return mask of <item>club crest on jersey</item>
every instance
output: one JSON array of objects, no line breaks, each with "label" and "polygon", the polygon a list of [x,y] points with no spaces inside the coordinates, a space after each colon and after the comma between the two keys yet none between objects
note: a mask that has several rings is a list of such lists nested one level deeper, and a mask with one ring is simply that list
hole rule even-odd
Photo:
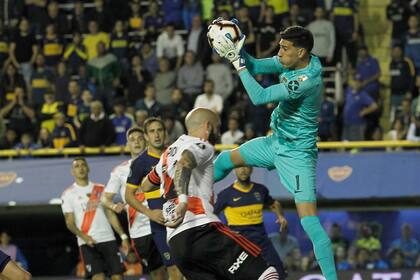
[{"label": "club crest on jersey", "polygon": [[170,254],[169,252],[164,252],[164,254],[163,254],[165,259],[168,260],[170,260],[171,259]]},{"label": "club crest on jersey", "polygon": [[289,91],[294,92],[296,92],[299,88],[300,85],[298,81],[296,80],[291,80],[293,81],[289,81],[287,85],[287,86],[289,90]]},{"label": "club crest on jersey", "polygon": [[255,192],[254,195],[257,201],[261,201],[261,196],[259,192]]},{"label": "club crest on jersey", "polygon": [[305,75],[300,75],[302,76],[299,76],[297,80],[300,82],[303,82],[309,78]]}]

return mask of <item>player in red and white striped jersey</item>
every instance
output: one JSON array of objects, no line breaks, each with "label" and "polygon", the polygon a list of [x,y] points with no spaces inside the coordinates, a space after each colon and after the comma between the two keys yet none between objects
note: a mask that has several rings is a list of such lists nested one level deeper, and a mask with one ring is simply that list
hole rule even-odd
[{"label": "player in red and white striped jersey", "polygon": [[[105,280],[105,271],[110,274],[112,280],[120,280],[124,271],[123,260],[121,255],[113,232],[112,227],[121,235],[124,233],[116,215],[112,212],[106,214],[100,201],[105,187],[103,185],[90,182],[88,177],[89,169],[87,162],[84,158],[75,158],[72,163],[72,174],[76,181],[62,194],[62,210],[64,214],[67,228],[76,235],[82,258],[88,276],[95,280]],[[128,250],[129,244],[127,240],[123,240],[123,246]]]},{"label": "player in red and white striped jersey", "polygon": [[[129,234],[132,241],[132,245],[137,255],[141,260],[145,271],[149,272],[154,280],[164,280],[166,273],[159,252],[155,247],[151,247],[147,252],[144,252],[143,248],[136,247],[136,243],[134,240],[144,237],[150,237],[152,233],[150,223],[150,219],[144,214],[127,205],[125,199],[126,184],[130,171],[130,166],[132,162],[145,148],[144,130],[138,127],[133,127],[128,130],[126,135],[127,141],[127,146],[131,155],[131,159],[122,163],[114,168],[110,175],[110,177],[105,189],[105,193],[102,197],[102,202],[105,207],[117,213],[121,213],[125,209],[127,214],[129,229]],[[144,207],[148,207],[144,194],[141,192],[137,192],[136,198],[142,202]],[[121,196],[123,202],[114,203],[113,199],[118,192]]]},{"label": "player in red and white striped jersey", "polygon": [[160,192],[167,200],[163,207],[163,214],[166,221],[168,242],[176,264],[187,279],[235,279],[239,280],[244,279],[266,280],[280,279],[274,267],[270,267],[261,256],[261,249],[244,237],[231,231],[219,221],[213,213],[213,170],[214,144],[219,133],[220,125],[219,116],[212,111],[201,107],[191,111],[186,118],[186,125],[189,135],[183,135],[164,152],[158,164],[149,174],[142,184],[143,191],[150,191],[155,188],[160,188]]}]

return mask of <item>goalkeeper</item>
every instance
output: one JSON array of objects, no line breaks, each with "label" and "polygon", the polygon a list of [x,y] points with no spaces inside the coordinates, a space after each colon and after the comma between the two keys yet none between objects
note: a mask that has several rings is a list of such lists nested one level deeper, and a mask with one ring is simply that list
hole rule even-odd
[{"label": "goalkeeper", "polygon": [[[321,75],[322,69],[319,59],[310,53],[313,47],[313,36],[309,30],[299,26],[291,26],[280,33],[281,37],[278,55],[264,59],[256,59],[251,56],[241,49],[245,40],[244,34],[239,42],[235,43],[229,38],[225,36],[219,36],[212,41],[214,50],[221,56],[229,60],[238,72],[240,78],[253,104],[258,105],[270,103],[278,103],[271,116],[271,127],[273,134],[269,136],[256,138],[243,144],[235,150],[221,152],[215,161],[215,182],[223,179],[235,167],[247,165],[272,169],[276,169],[282,183],[294,197],[297,210],[301,224],[313,244],[315,256],[326,280],[337,280],[331,241],[323,228],[317,215],[315,174],[317,161],[317,152],[316,141],[318,125],[317,118],[319,114],[323,88],[323,84]],[[266,88],[261,87],[252,75],[277,73],[279,77],[279,83]]]}]

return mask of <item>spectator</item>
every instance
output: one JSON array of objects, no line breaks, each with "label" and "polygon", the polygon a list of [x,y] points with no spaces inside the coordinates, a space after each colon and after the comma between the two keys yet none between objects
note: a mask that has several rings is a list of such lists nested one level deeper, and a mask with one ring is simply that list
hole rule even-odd
[{"label": "spectator", "polygon": [[398,109],[396,113],[396,118],[401,120],[403,127],[404,130],[407,130],[411,122],[412,116],[411,99],[409,98],[405,98],[398,107]]},{"label": "spectator", "polygon": [[284,263],[285,261],[286,263],[286,258],[294,252],[292,251],[300,251],[299,246],[297,239],[293,236],[289,234],[287,228],[281,231],[272,233],[268,235],[271,240],[276,251]]},{"label": "spectator", "polygon": [[144,43],[141,49],[141,56],[143,60],[143,64],[146,70],[153,76],[155,75],[159,68],[159,65],[158,60],[156,54],[154,50],[148,42]]},{"label": "spectator", "polygon": [[198,95],[202,88],[204,80],[204,71],[202,66],[200,62],[195,60],[195,53],[192,51],[187,51],[184,56],[184,64],[179,70],[177,76],[177,86],[182,92],[187,94],[192,97]]},{"label": "spectator", "polygon": [[169,61],[165,58],[159,58],[159,71],[154,78],[153,84],[154,84],[156,91],[156,99],[160,104],[167,105],[170,101],[170,96],[171,92],[175,86],[176,82],[176,75],[175,71],[170,69]]},{"label": "spectator", "polygon": [[131,60],[131,69],[126,80],[127,88],[127,96],[129,104],[134,104],[140,99],[144,97],[144,93],[145,89],[147,83],[151,82],[152,78],[150,74],[145,68],[143,64],[139,55],[134,55]]},{"label": "spectator", "polygon": [[367,264],[367,269],[372,270],[385,270],[389,268],[388,264],[385,262],[381,254],[380,250],[373,250],[370,254],[370,259],[368,263]]},{"label": "spectator", "polygon": [[127,255],[126,259],[124,263],[125,269],[124,275],[127,276],[137,276],[142,275],[142,266],[139,261],[139,260],[134,252],[135,251],[129,251]]},{"label": "spectator", "polygon": [[360,270],[364,270],[368,268],[367,266],[369,262],[370,256],[370,251],[364,248],[359,248],[357,249],[356,258],[355,269]]},{"label": "spectator", "polygon": [[77,145],[77,134],[75,129],[70,123],[66,122],[66,118],[64,114],[59,112],[54,115],[55,125],[54,129],[51,135],[52,143],[53,143],[53,147],[57,149],[61,149],[67,147],[72,147]]},{"label": "spectator", "polygon": [[110,119],[115,129],[115,139],[114,143],[119,146],[125,146],[126,144],[126,133],[128,129],[132,127],[134,123],[134,120],[132,116],[126,113],[126,105],[124,101],[125,100],[116,100],[114,103],[114,114],[110,115]]},{"label": "spectator", "polygon": [[10,39],[5,29],[4,28],[2,23],[0,19],[0,69],[3,69],[3,67],[8,59],[9,53],[9,45]]},{"label": "spectator", "polygon": [[39,132],[38,139],[37,143],[40,148],[53,148],[51,133],[45,128],[41,128]]},{"label": "spectator", "polygon": [[188,30],[191,29],[193,20],[194,21],[194,16],[200,15],[201,11],[201,5],[200,0],[183,0],[182,14],[183,20],[183,24],[184,28]]},{"label": "spectator", "polygon": [[35,150],[40,148],[40,146],[38,146],[38,144],[33,141],[33,136],[29,133],[24,133],[21,135],[21,139],[20,141],[14,148],[14,149],[21,150]]},{"label": "spectator", "polygon": [[0,102],[0,107],[4,106],[7,102],[13,100],[14,96],[14,91],[16,87],[19,87],[26,88],[26,85],[23,76],[17,72],[15,67],[12,63],[8,63],[5,69],[5,73],[1,76],[0,89],[0,93],[2,94]]},{"label": "spectator", "polygon": [[163,13],[164,24],[168,24],[169,23],[175,25],[173,26],[181,27],[182,25],[182,7],[183,1],[173,0],[163,0],[161,5],[161,9]]},{"label": "spectator", "polygon": [[82,44],[81,35],[79,32],[74,32],[72,38],[72,43],[68,44],[64,53],[63,58],[64,60],[68,62],[69,67],[70,71],[69,72],[70,74],[74,74],[78,72],[79,67],[85,63],[87,59],[87,54],[85,46]]},{"label": "spectator", "polygon": [[335,249],[335,254],[337,269],[340,270],[349,270],[353,269],[353,268],[349,262],[347,260],[347,249],[344,247],[340,245],[338,245]]},{"label": "spectator", "polygon": [[155,88],[153,84],[148,84],[146,87],[145,92],[145,96],[144,98],[137,101],[136,106],[135,105],[136,110],[141,110],[146,111],[148,116],[152,117],[156,117],[160,116],[162,107],[160,103],[156,100],[156,92]]},{"label": "spectator", "polygon": [[120,69],[118,65],[118,61],[116,57],[112,54],[107,51],[103,42],[98,42],[97,49],[98,55],[94,58],[88,61],[87,66],[87,75],[91,82],[95,84],[98,87],[96,88],[98,97],[105,101],[107,108],[112,105],[112,100],[115,94],[114,89],[120,85]]},{"label": "spectator", "polygon": [[96,21],[99,29],[105,32],[109,32],[111,28],[111,20],[113,19],[113,15],[109,13],[104,4],[104,0],[95,0],[94,3],[94,8],[89,10],[88,14],[87,15],[89,21]]},{"label": "spectator", "polygon": [[401,45],[395,45],[392,50],[392,59],[389,66],[391,78],[391,115],[395,116],[395,112],[397,108],[401,103],[403,99],[407,96],[411,96],[411,92],[414,86],[415,80],[415,70],[414,66],[412,62],[409,58],[403,56],[403,50]]},{"label": "spectator", "polygon": [[359,76],[362,82],[362,89],[366,91],[376,102],[379,98],[379,80],[381,73],[378,60],[370,55],[368,50],[366,46],[361,46],[358,51],[358,62],[356,68],[356,72]]},{"label": "spectator", "polygon": [[331,16],[331,20],[334,24],[336,33],[336,37],[335,60],[338,61],[342,61],[342,49],[345,48],[350,64],[354,67],[356,65],[357,55],[357,42],[359,39],[359,23],[357,7],[357,0],[333,0],[332,5]]},{"label": "spectator", "polygon": [[99,101],[93,101],[91,104],[91,112],[90,116],[83,121],[81,125],[80,132],[80,142],[82,146],[93,147],[105,146],[109,146],[114,143],[115,135],[115,131],[114,127],[112,123],[105,114],[102,103]]},{"label": "spectator", "polygon": [[334,223],[331,228],[330,237],[333,248],[333,251],[336,253],[338,247],[342,247],[347,251],[349,248],[349,242],[342,234],[340,225],[336,223]]},{"label": "spectator", "polygon": [[244,143],[253,139],[256,137],[255,128],[254,130],[254,125],[251,123],[246,123],[244,129],[244,137],[242,139],[241,143]]},{"label": "spectator", "polygon": [[201,62],[201,65],[206,66],[210,63],[210,59],[212,52],[211,48],[208,47],[208,40],[206,30],[203,26],[202,20],[200,15],[195,15],[192,20],[192,26],[188,33],[187,44],[187,51],[193,51],[196,55],[196,61]]},{"label": "spectator", "polygon": [[120,65],[122,68],[124,73],[127,73],[128,69],[128,62],[129,40],[128,36],[125,31],[124,28],[123,21],[119,20],[114,23],[116,24],[115,25],[113,31],[111,35],[110,44],[110,49],[111,53],[115,55],[118,60]]},{"label": "spectator", "polygon": [[98,43],[101,42],[106,46],[104,47],[108,48],[109,47],[110,39],[108,34],[103,32],[99,32],[98,28],[98,24],[95,20],[91,20],[90,22],[89,20],[89,34],[86,35],[83,40],[83,44],[86,49],[87,53],[87,58],[88,60],[92,60],[93,58],[97,57],[98,53]]},{"label": "spectator", "polygon": [[55,30],[58,34],[63,35],[67,33],[68,31],[68,22],[66,16],[67,15],[61,14],[59,9],[59,5],[57,1],[50,1],[47,7],[47,16],[43,20],[44,25],[42,26],[43,30],[44,30],[46,26],[51,25],[49,24],[53,25]]},{"label": "spectator", "polygon": [[208,65],[206,71],[206,75],[207,79],[212,80],[214,84],[214,93],[219,95],[224,99],[222,100],[227,100],[232,93],[234,86],[231,68],[227,64],[223,63],[219,55],[215,53],[212,56],[212,64]]},{"label": "spectator", "polygon": [[407,136],[407,140],[412,141],[420,141],[420,115],[416,115],[410,125],[408,129]]},{"label": "spectator", "polygon": [[330,99],[324,91],[323,100],[321,104],[321,109],[319,119],[319,124],[318,135],[322,141],[333,141],[336,137],[336,130],[335,126],[336,120],[336,104]]},{"label": "spectator", "polygon": [[54,95],[51,91],[48,91],[44,96],[44,102],[40,108],[39,115],[39,119],[41,122],[41,128],[46,128],[51,132],[53,131],[55,122],[54,119],[54,115],[59,112],[63,104],[62,103],[55,100]]},{"label": "spectator", "polygon": [[131,2],[130,5],[130,14],[128,22],[128,27],[129,25],[130,30],[139,30],[143,28],[144,26],[144,21],[142,17],[142,13],[140,11],[140,3],[138,2]]},{"label": "spectator", "polygon": [[19,69],[25,80],[27,86],[29,86],[32,73],[32,66],[34,63],[38,53],[38,48],[36,40],[34,34],[30,32],[30,28],[28,20],[26,18],[22,18],[19,24],[19,29],[15,35],[12,39],[9,50],[9,54],[10,60],[17,69]]},{"label": "spectator", "polygon": [[68,117],[73,117],[77,114],[78,110],[78,107],[81,102],[80,89],[78,82],[75,80],[71,80],[69,83],[68,87],[68,91],[69,95],[65,97],[65,102],[64,102],[67,106],[67,111],[66,113]]},{"label": "spectator", "polygon": [[74,1],[74,7],[72,11],[71,28],[72,31],[79,34],[82,33],[87,33],[88,28],[87,27],[87,17],[85,14],[84,6],[82,1],[78,0]]},{"label": "spectator", "polygon": [[37,111],[42,104],[44,100],[44,94],[49,91],[53,90],[54,77],[52,72],[48,69],[45,68],[45,59],[42,54],[38,54],[36,58],[36,63],[35,61],[36,66],[35,71],[33,71],[31,78],[31,94],[29,95],[32,105]]},{"label": "spectator", "polygon": [[239,123],[238,119],[232,117],[228,119],[228,131],[224,132],[221,137],[221,144],[225,145],[229,145],[236,144],[241,140],[244,135],[244,134],[239,128]]},{"label": "spectator", "polygon": [[286,28],[292,26],[297,26],[295,25],[302,26],[306,26],[307,22],[307,20],[304,16],[300,11],[300,9],[299,5],[295,4],[290,5],[289,16],[284,18],[282,24],[283,27]]},{"label": "spectator", "polygon": [[412,60],[416,69],[416,73],[417,77],[416,86],[420,88],[420,29],[418,23],[418,19],[417,15],[411,15],[408,19],[408,26],[409,28],[405,40],[405,49],[404,54]]},{"label": "spectator", "polygon": [[287,255],[284,262],[286,267],[286,270],[290,272],[291,271],[300,271],[302,266],[302,255],[299,249],[297,248],[295,248],[289,253]]},{"label": "spectator", "polygon": [[88,118],[91,113],[91,104],[93,100],[93,98],[92,93],[88,90],[86,89],[82,91],[81,98],[81,102],[77,104],[77,121],[78,119],[81,123],[82,122],[87,118]]},{"label": "spectator", "polygon": [[36,121],[35,115],[35,111],[31,107],[27,105],[24,95],[24,89],[16,86],[15,91],[14,99],[12,100],[2,108],[0,108],[0,117],[8,121],[10,129],[11,128],[19,135],[26,132],[33,133]]},{"label": "spectator", "polygon": [[255,50],[256,44],[256,38],[254,30],[254,26],[249,16],[249,11],[247,7],[246,6],[242,6],[234,11],[239,22],[238,25],[243,34],[246,34],[246,39],[244,45],[246,49],[249,53],[254,54],[256,49]]},{"label": "spectator", "polygon": [[415,262],[420,252],[420,244],[416,239],[412,237],[412,229],[411,225],[407,224],[403,224],[401,230],[401,238],[396,239],[392,242],[388,251],[386,255],[391,255],[394,251],[398,250],[403,254],[405,261],[407,267],[414,267]]},{"label": "spectator", "polygon": [[355,244],[356,248],[360,249],[364,249],[370,252],[374,250],[380,250],[382,246],[380,240],[373,236],[371,227],[367,224],[363,223],[360,228],[360,236],[355,242]]},{"label": "spectator", "polygon": [[15,130],[11,128],[8,128],[5,133],[5,134],[0,140],[0,149],[13,149],[18,142],[18,138],[17,134]]},{"label": "spectator", "polygon": [[257,57],[261,58],[270,57],[275,55],[278,49],[278,44],[280,40],[279,34],[281,30],[280,29],[280,25],[276,24],[275,20],[274,9],[271,5],[262,10],[263,14],[261,21],[259,21],[257,28],[258,30],[256,38],[256,53]]},{"label": "spectator", "polygon": [[398,270],[406,268],[405,260],[404,256],[402,252],[398,250],[395,250],[390,256],[390,268],[396,270]]},{"label": "spectator", "polygon": [[148,117],[148,111],[144,110],[139,110],[135,112],[136,126],[141,127],[143,127],[143,125],[145,121]]},{"label": "spectator", "polygon": [[61,61],[57,64],[56,71],[56,76],[54,80],[55,98],[58,101],[63,102],[63,103],[68,101],[69,94],[68,89],[70,81],[70,77],[67,71],[67,67],[65,62]]},{"label": "spectator", "polygon": [[51,69],[54,68],[61,58],[63,53],[63,43],[59,37],[58,39],[58,36],[55,30],[55,26],[52,24],[48,24],[46,27],[45,31],[45,35],[43,39],[42,50],[42,52],[45,58],[45,65]]},{"label": "spectator", "polygon": [[345,92],[345,102],[343,112],[343,130],[342,139],[350,141],[360,141],[364,140],[365,136],[365,131],[366,123],[364,117],[368,114],[373,112],[377,110],[378,106],[374,100],[368,95],[369,94],[360,88],[362,88],[362,84],[359,77],[356,77],[351,87],[348,87]]},{"label": "spectator", "polygon": [[183,41],[180,35],[175,34],[175,28],[173,24],[167,23],[163,33],[158,37],[156,44],[156,53],[158,58],[164,57],[170,60],[171,67],[178,69],[181,67],[182,62],[182,58],[184,54],[184,46]]},{"label": "spectator", "polygon": [[318,7],[315,11],[315,20],[310,23],[307,28],[311,31],[314,36],[314,48],[312,49],[312,53],[319,57],[323,66],[332,65],[334,56],[335,44],[336,43],[334,26],[331,21],[325,19],[325,12],[322,7]]},{"label": "spectator", "polygon": [[168,112],[164,112],[162,115],[162,119],[164,122],[167,134],[165,139],[167,143],[166,143],[168,146],[176,141],[179,137],[185,133],[184,127],[183,127],[182,123],[175,118],[176,117],[172,115]]},{"label": "spectator", "polygon": [[409,15],[409,7],[406,1],[402,0],[393,0],[386,6],[386,12],[387,18],[389,22],[392,26],[392,46],[395,46],[395,44],[404,44],[404,35],[406,34],[408,27],[407,23],[407,19]]},{"label": "spectator", "polygon": [[25,4],[24,0],[4,0],[3,2],[2,0],[3,8],[4,9],[0,9],[0,25],[2,25],[6,28],[12,29],[16,28],[18,22],[22,17],[23,11],[24,13]]},{"label": "spectator", "polygon": [[[391,128],[386,137],[386,140],[397,141],[401,141],[406,139],[407,132],[407,128],[404,127],[401,119],[397,118],[393,121]],[[401,150],[401,148],[395,148],[395,150]],[[392,148],[388,148],[389,151],[393,150]]]},{"label": "spectator", "polygon": [[214,93],[214,82],[211,80],[206,80],[204,84],[204,93],[196,97],[194,105],[194,108],[201,107],[206,108],[212,110],[218,114],[220,115],[223,109],[223,98],[219,95]]},{"label": "spectator", "polygon": [[21,266],[23,269],[28,270],[28,263],[25,257],[22,252],[16,244],[10,243],[11,239],[11,237],[8,232],[4,231],[2,231],[0,235],[0,250],[11,257],[12,260],[17,262],[19,266]]},{"label": "spectator", "polygon": [[38,34],[41,34],[42,26],[42,25],[45,20],[47,16],[47,9],[46,9],[48,2],[47,0],[34,0],[30,1],[25,1],[24,14],[23,14],[34,27],[34,31]]},{"label": "spectator", "polygon": [[188,112],[190,111],[191,107],[188,97],[184,95],[183,94],[181,90],[177,88],[174,88],[171,93],[171,96],[170,103],[165,106],[163,110],[171,115],[176,119],[182,123],[183,123],[184,120]]},{"label": "spectator", "polygon": [[144,15],[144,22],[145,28],[149,37],[151,41],[156,41],[157,37],[158,37],[159,33],[163,26],[163,18],[160,12],[159,8],[159,4],[155,1],[150,1],[149,4],[148,8],[148,12]]}]

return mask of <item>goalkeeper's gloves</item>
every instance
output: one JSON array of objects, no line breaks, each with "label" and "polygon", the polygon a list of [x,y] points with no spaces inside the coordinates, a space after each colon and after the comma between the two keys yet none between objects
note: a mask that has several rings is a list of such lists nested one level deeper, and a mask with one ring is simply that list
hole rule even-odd
[{"label": "goalkeeper's gloves", "polygon": [[245,60],[241,54],[241,51],[243,47],[246,37],[245,35],[242,35],[240,39],[236,44],[231,40],[225,36],[221,36],[214,45],[214,49],[220,56],[225,58],[231,62],[237,71],[244,69],[246,67],[245,62]]}]

